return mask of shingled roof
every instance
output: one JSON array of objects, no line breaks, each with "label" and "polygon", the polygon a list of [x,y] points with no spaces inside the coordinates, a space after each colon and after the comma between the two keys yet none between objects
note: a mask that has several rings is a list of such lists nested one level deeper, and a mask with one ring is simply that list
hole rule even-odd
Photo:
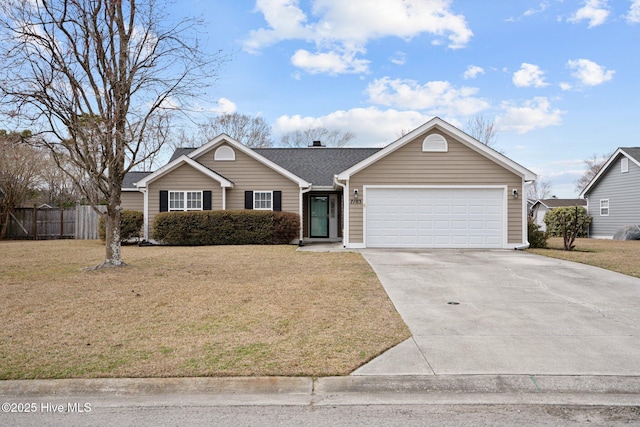
[{"label": "shingled roof", "polygon": [[[340,148],[318,147],[311,147],[307,148],[257,148],[252,150],[299,177],[317,186],[332,186],[334,176],[377,152],[381,148]],[[175,150],[169,162],[173,161],[183,155],[187,155],[197,148],[183,147]]]},{"label": "shingled roof", "polygon": [[620,149],[626,153],[628,155],[640,163],[640,147],[621,147]]},{"label": "shingled roof", "polygon": [[336,148],[319,147],[315,148],[273,148],[253,149],[259,154],[316,186],[332,186],[334,176],[377,152],[381,148]]},{"label": "shingled roof", "polygon": [[122,186],[123,189],[138,189],[134,184],[139,181],[154,172],[144,171],[130,171],[125,174]]},{"label": "shingled roof", "polygon": [[586,206],[587,204],[586,199],[566,199],[550,198],[548,199],[540,199],[536,203],[540,203],[549,208],[565,207],[578,206]]}]

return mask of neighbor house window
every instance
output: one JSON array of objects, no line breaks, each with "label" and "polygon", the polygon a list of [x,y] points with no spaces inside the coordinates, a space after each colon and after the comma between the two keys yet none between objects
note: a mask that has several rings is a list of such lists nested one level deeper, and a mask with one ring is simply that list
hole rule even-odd
[{"label": "neighbor house window", "polygon": [[600,216],[608,216],[609,214],[609,200],[607,199],[603,199],[601,200],[600,201]]},{"label": "neighbor house window", "polygon": [[272,210],[272,192],[261,192],[255,191],[253,195],[254,197],[254,201],[253,208],[256,210]]},{"label": "neighbor house window", "polygon": [[198,210],[202,210],[202,191],[169,191],[169,211],[179,211]]},{"label": "neighbor house window", "polygon": [[627,173],[629,169],[629,159],[625,157],[621,159],[621,172],[623,173]]}]

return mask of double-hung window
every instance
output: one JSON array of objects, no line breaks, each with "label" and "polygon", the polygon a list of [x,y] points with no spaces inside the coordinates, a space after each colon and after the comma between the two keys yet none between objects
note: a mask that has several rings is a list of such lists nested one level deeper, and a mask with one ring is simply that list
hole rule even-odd
[{"label": "double-hung window", "polygon": [[202,210],[202,191],[169,191],[169,211],[179,211]]},{"label": "double-hung window", "polygon": [[254,191],[253,196],[253,208],[256,210],[273,210],[272,199],[272,192]]},{"label": "double-hung window", "polygon": [[202,210],[202,191],[196,191],[194,192],[186,192],[186,200],[187,204],[186,206],[186,210]]},{"label": "double-hung window", "polygon": [[600,202],[600,216],[608,216],[609,214],[609,199],[601,199]]}]

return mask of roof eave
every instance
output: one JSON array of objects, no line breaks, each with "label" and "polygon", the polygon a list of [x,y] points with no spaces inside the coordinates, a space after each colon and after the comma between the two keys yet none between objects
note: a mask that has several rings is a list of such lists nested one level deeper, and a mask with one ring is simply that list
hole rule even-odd
[{"label": "roof eave", "polygon": [[138,187],[138,191],[142,188],[146,188],[148,184],[149,184],[174,170],[182,164],[187,164],[218,182],[220,183],[221,187],[228,188],[233,188],[233,182],[232,182],[211,170],[194,160],[184,155],[183,155],[149,175],[134,184]]},{"label": "roof eave", "polygon": [[[623,151],[622,148],[618,148],[610,157],[600,169],[596,175],[592,179],[582,191],[579,195],[580,198],[586,198],[586,196],[590,191],[598,182],[603,175],[604,175],[611,165],[615,160],[619,154],[623,154],[626,158],[631,158],[628,154]],[[632,159],[634,162],[636,160]]]},{"label": "roof eave", "polygon": [[188,157],[192,159],[215,148],[218,145],[224,142],[230,145],[234,148],[249,156],[294,182],[298,184],[300,188],[304,188],[311,187],[312,183],[308,182],[266,158],[228,135],[222,133],[207,143],[195,150],[189,153]]},{"label": "roof eave", "polygon": [[390,144],[370,157],[360,162],[348,169],[338,174],[337,179],[345,181],[355,174],[407,144],[419,135],[424,133],[438,126],[447,132],[453,135],[464,144],[475,151],[490,159],[519,176],[525,181],[534,181],[538,178],[536,174],[496,151],[476,140],[467,134],[448,123],[438,117],[434,118]]}]

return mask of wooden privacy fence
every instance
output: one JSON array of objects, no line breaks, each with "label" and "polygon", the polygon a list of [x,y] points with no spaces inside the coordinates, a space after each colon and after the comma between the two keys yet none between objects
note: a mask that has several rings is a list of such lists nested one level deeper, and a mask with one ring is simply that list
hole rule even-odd
[{"label": "wooden privacy fence", "polygon": [[7,233],[7,238],[20,239],[92,239],[98,239],[98,221],[99,215],[89,206],[79,206],[71,208],[21,208],[15,209],[10,217]]}]

